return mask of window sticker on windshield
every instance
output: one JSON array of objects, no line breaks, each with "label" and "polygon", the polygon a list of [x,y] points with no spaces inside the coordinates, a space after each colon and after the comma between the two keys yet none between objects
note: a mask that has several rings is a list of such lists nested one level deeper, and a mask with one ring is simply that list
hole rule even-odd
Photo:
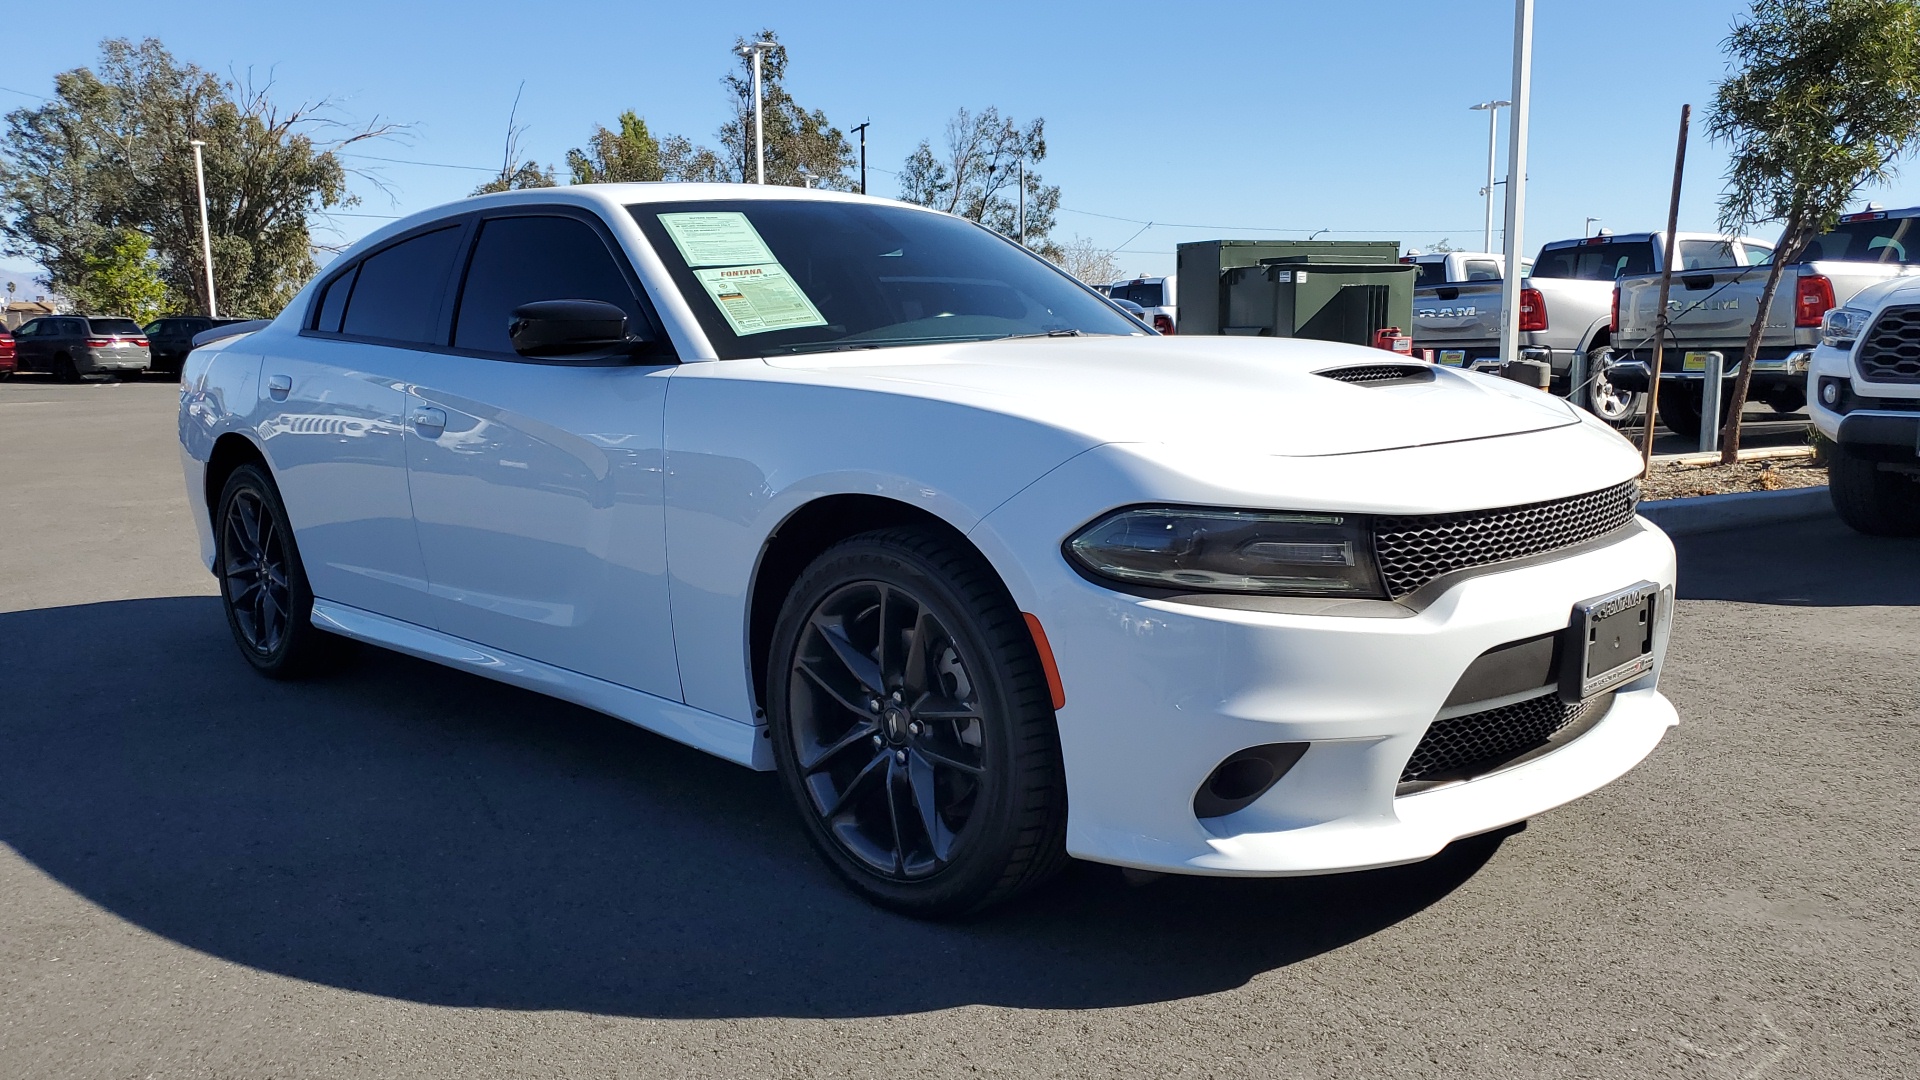
[{"label": "window sticker on windshield", "polygon": [[804,327],[826,325],[826,321],[785,269],[775,261],[759,265],[699,269],[694,272],[714,300],[734,332],[740,336]]},{"label": "window sticker on windshield", "polygon": [[737,212],[660,213],[659,219],[672,238],[688,267],[760,265],[776,263],[776,259],[745,215]]}]

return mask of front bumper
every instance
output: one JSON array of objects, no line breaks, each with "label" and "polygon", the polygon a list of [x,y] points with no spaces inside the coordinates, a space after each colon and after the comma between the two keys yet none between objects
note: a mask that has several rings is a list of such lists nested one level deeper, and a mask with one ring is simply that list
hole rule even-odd
[{"label": "front bumper", "polygon": [[[1401,772],[1469,664],[1494,647],[1565,629],[1574,604],[1647,579],[1672,596],[1675,557],[1669,540],[1644,522],[1611,542],[1561,559],[1466,578],[1418,610],[1387,604],[1346,614],[1314,614],[1148,599],[1113,591],[1081,577],[1064,563],[1015,588],[1016,598],[1046,626],[1067,697],[1058,715],[1069,789],[1068,851],[1079,858],[1147,869],[1192,874],[1278,876],[1355,870],[1421,860],[1460,838],[1490,831],[1570,801],[1615,780],[1648,754],[1678,718],[1656,685],[1670,624],[1671,602],[1656,626],[1654,671],[1620,688],[1609,711],[1591,728],[1553,752],[1471,780],[1399,795]],[[1299,762],[1254,803],[1228,815],[1201,820],[1194,810],[1194,794],[1224,758],[1249,746],[1309,742]],[[993,515],[995,532],[1016,530],[1028,502],[1075,498],[1073,490],[1101,487],[1065,466]]]}]

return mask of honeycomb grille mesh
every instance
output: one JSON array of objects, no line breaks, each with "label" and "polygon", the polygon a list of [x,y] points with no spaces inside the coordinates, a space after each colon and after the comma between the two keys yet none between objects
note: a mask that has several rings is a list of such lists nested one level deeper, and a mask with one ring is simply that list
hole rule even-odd
[{"label": "honeycomb grille mesh", "polygon": [[1314,372],[1323,377],[1349,383],[1362,384],[1417,380],[1422,381],[1430,380],[1434,375],[1428,365],[1400,364],[1378,364],[1336,368]]},{"label": "honeycomb grille mesh", "polygon": [[1546,743],[1552,736],[1579,721],[1589,707],[1587,702],[1569,705],[1552,693],[1490,710],[1436,721],[1431,725],[1400,776],[1401,784],[1473,776],[1490,770]]},{"label": "honeycomb grille mesh", "polygon": [[1890,306],[1874,324],[1859,348],[1858,363],[1862,376],[1871,381],[1901,383],[1920,383],[1920,305]]},{"label": "honeycomb grille mesh", "polygon": [[1606,535],[1632,522],[1638,501],[1638,482],[1630,480],[1613,487],[1568,498],[1504,508],[1459,513],[1377,518],[1374,542],[1381,576],[1393,598],[1407,595],[1444,574],[1555,551]]}]

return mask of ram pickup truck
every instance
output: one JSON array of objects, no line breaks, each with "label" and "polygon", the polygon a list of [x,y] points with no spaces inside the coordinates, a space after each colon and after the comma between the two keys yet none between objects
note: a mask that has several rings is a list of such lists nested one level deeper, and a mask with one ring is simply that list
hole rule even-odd
[{"label": "ram pickup truck", "polygon": [[[1767,403],[1780,413],[1793,412],[1806,404],[1807,368],[1825,311],[1846,304],[1868,285],[1920,270],[1920,247],[1920,207],[1891,211],[1873,209],[1843,217],[1833,230],[1815,237],[1794,265],[1785,267],[1766,321],[1749,390],[1749,400]],[[1753,265],[1730,268],[1682,268],[1671,281],[1668,304],[1670,332],[1663,351],[1659,408],[1661,422],[1683,438],[1697,438],[1702,424],[1705,370],[1716,353],[1723,365],[1722,404],[1730,397],[1768,271],[1759,259]],[[1643,390],[1647,387],[1658,305],[1659,276],[1656,268],[1622,277],[1616,284],[1612,381],[1617,386]]]},{"label": "ram pickup truck", "polygon": [[[1610,321],[1614,282],[1619,276],[1658,272],[1664,255],[1665,233],[1603,234],[1594,237],[1556,241],[1544,245],[1523,282],[1519,316],[1520,358],[1548,361],[1552,370],[1552,389],[1611,423],[1625,422],[1640,409],[1639,395],[1610,380],[1613,340]],[[1414,350],[1433,350],[1437,362],[1450,366],[1485,367],[1498,365],[1501,281],[1471,281],[1459,284],[1416,287],[1414,299]],[[1700,233],[1679,233],[1676,237],[1676,261],[1681,268],[1751,265],[1771,252],[1765,241]]]},{"label": "ram pickup truck", "polygon": [[[1836,444],[1829,455],[1829,493],[1839,517],[1854,529],[1872,535],[1920,536],[1920,277],[1901,277],[1865,286],[1844,306],[1826,311],[1808,362],[1809,411],[1817,429]],[[1904,238],[1893,238],[1904,250]]]},{"label": "ram pickup truck", "polygon": [[1140,277],[1112,282],[1105,290],[1112,298],[1129,301],[1141,307],[1144,313],[1139,317],[1163,335],[1176,333],[1177,315],[1176,274],[1163,277]]}]

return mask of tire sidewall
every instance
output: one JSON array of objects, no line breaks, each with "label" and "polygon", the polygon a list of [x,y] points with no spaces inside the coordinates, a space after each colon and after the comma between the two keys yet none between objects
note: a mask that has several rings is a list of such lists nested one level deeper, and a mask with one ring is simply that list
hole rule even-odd
[{"label": "tire sidewall", "polygon": [[[974,908],[998,883],[1019,834],[1014,796],[1016,725],[1036,703],[1019,687],[980,629],[977,615],[937,569],[907,547],[875,537],[856,537],[829,550],[803,573],[783,605],[773,637],[765,691],[768,724],[781,781],[798,810],[810,841],[843,880],[878,904],[915,914],[956,914]],[[951,862],[927,878],[902,883],[880,877],[840,846],[814,808],[793,747],[787,695],[794,655],[809,617],[822,601],[841,587],[863,581],[881,582],[909,591],[928,605],[955,639],[979,697],[987,736],[987,768],[966,836]]]}]

